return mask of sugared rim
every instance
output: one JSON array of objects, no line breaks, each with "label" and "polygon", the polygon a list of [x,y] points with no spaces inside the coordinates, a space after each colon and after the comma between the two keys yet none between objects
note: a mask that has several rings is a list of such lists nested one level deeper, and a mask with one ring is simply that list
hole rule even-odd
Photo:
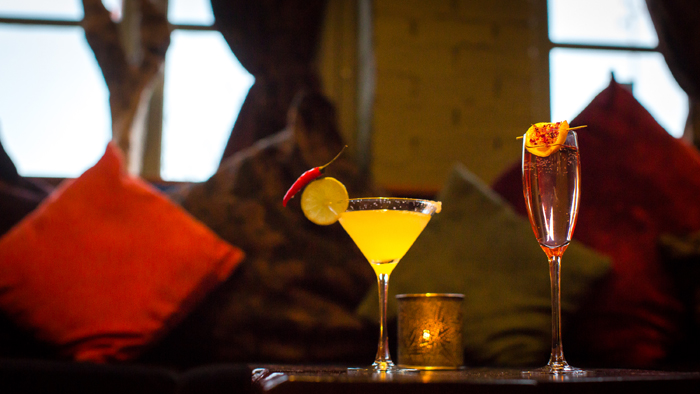
[{"label": "sugared rim", "polygon": [[377,200],[381,200],[385,201],[392,200],[405,201],[409,201],[429,203],[438,204],[442,202],[433,200],[426,199],[406,198],[396,197],[365,197],[361,198],[350,198],[349,201],[358,201]]},{"label": "sugared rim", "polygon": [[[442,209],[442,203],[443,202],[425,199],[406,198],[386,197],[367,197],[363,198],[358,198],[348,199],[348,206],[347,211],[354,211],[359,209],[350,208],[356,204],[370,203],[375,203],[379,205],[386,204],[408,204],[419,209],[427,209],[432,210],[429,214],[440,213]],[[394,208],[379,208],[372,208],[377,210],[384,209],[392,209],[397,210]],[[399,209],[402,210],[413,210],[411,209]]]}]

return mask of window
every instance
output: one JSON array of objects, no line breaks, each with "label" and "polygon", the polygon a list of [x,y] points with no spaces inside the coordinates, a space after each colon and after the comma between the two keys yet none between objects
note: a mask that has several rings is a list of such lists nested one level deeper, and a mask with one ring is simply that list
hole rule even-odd
[{"label": "window", "polygon": [[658,40],[644,0],[548,0],[549,37],[553,47],[550,52],[551,120],[572,120],[609,83],[611,72],[619,83],[627,84],[636,98],[670,134],[676,137],[682,137],[688,112],[688,99],[671,74],[662,55],[656,51]]},{"label": "window", "polygon": [[[0,139],[21,175],[43,177],[76,177],[98,160],[111,136],[109,96],[102,74],[79,24],[84,15],[80,0],[0,0],[0,53],[4,54],[0,67]],[[216,169],[242,103],[254,81],[253,77],[241,66],[219,33],[211,28],[214,19],[209,0],[169,0],[168,17],[174,28],[166,57],[163,105],[161,176],[164,180],[183,181],[201,181],[207,179]],[[121,14],[122,0],[102,0],[117,20]]]}]

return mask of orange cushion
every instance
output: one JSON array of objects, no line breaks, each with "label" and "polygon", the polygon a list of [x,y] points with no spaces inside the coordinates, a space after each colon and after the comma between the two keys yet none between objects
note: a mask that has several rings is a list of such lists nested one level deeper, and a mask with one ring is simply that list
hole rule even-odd
[{"label": "orange cushion", "polygon": [[141,179],[126,174],[120,149],[110,143],[100,161],[77,179],[64,182],[34,211],[0,239],[0,308],[20,326],[30,330],[40,339],[56,345],[64,355],[80,361],[102,362],[131,359],[185,316],[197,302],[228,276],[243,258],[243,252],[220,239],[210,230]]}]

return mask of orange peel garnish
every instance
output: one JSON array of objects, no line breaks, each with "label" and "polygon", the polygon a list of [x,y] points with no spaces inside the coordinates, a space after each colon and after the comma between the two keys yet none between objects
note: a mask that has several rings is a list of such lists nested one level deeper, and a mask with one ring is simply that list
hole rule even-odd
[{"label": "orange peel garnish", "polygon": [[525,138],[525,148],[531,153],[537,156],[544,157],[548,156],[557,151],[563,146],[568,134],[569,130],[581,128],[587,126],[581,126],[570,128],[567,121],[553,123],[549,122],[542,122],[534,124],[528,129],[523,138]]}]

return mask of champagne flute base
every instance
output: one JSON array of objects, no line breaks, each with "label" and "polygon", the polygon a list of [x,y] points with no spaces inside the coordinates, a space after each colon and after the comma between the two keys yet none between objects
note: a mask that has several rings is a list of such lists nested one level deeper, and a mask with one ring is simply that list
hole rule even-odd
[{"label": "champagne flute base", "polygon": [[582,376],[587,373],[585,370],[568,365],[568,363],[564,362],[565,363],[549,364],[543,367],[528,371],[524,371],[523,374],[528,375],[567,375],[571,375]]}]

